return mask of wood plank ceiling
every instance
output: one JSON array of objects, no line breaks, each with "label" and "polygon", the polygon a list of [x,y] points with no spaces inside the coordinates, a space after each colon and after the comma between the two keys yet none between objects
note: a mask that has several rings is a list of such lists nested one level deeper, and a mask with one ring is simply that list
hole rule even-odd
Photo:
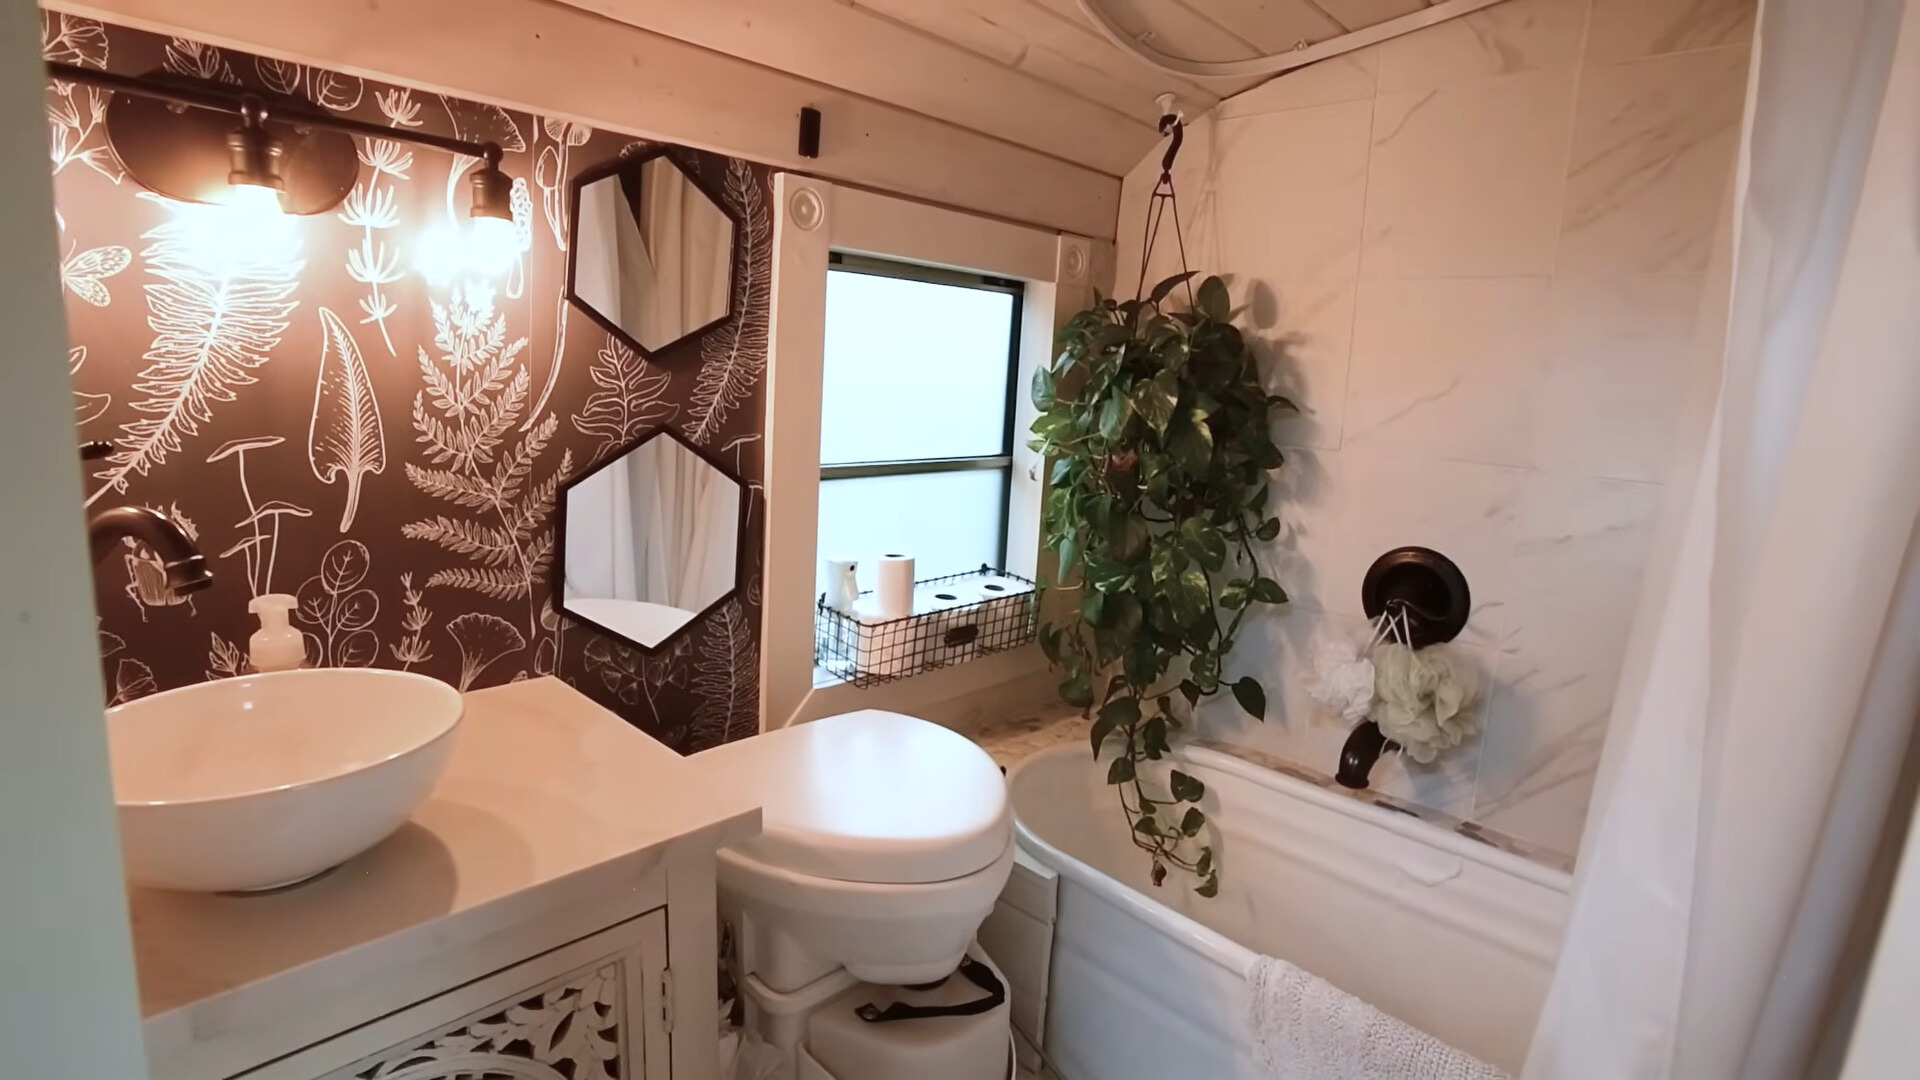
[{"label": "wood plank ceiling", "polygon": [[[858,95],[882,101],[1117,176],[1125,174],[1157,141],[1155,95],[1171,90],[1191,116],[1259,80],[1191,80],[1167,75],[1115,47],[1086,20],[1073,0],[563,0],[575,7]],[[1167,54],[1205,61],[1238,60],[1285,51],[1420,10],[1427,0],[1099,0],[1103,10],[1129,33]]]}]

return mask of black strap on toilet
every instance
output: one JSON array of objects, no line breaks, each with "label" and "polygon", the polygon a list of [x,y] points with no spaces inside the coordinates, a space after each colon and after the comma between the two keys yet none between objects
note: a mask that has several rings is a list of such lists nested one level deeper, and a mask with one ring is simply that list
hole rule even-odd
[{"label": "black strap on toilet", "polygon": [[970,1001],[940,1006],[917,1006],[897,1001],[882,1009],[870,1002],[855,1009],[857,1017],[870,1024],[941,1017],[970,1016],[990,1012],[1006,1002],[1006,990],[1004,984],[989,966],[970,957],[963,957],[958,970],[960,974],[986,992],[987,996]]}]

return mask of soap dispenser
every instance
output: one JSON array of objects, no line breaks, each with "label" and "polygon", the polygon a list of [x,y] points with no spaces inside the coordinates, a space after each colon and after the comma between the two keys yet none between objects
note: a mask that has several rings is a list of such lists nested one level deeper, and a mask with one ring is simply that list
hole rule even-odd
[{"label": "soap dispenser", "polygon": [[306,664],[304,636],[290,625],[289,614],[297,603],[297,598],[289,594],[263,594],[252,599],[248,607],[249,613],[259,616],[261,627],[251,635],[249,642],[249,656],[252,669],[260,673],[298,669]]}]

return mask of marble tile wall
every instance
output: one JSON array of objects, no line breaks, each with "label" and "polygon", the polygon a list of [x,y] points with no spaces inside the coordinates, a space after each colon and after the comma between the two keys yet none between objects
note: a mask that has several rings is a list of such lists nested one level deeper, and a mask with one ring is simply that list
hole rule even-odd
[{"label": "marble tile wall", "polygon": [[[1754,0],[1509,0],[1483,11],[1288,75],[1230,100],[1191,124],[1176,178],[1191,265],[1226,275],[1267,355],[1270,381],[1307,408],[1278,429],[1290,457],[1275,502],[1287,530],[1265,554],[1296,600],[1242,638],[1236,661],[1268,682],[1271,715],[1259,724],[1228,705],[1202,714],[1202,735],[1330,772],[1347,731],[1310,701],[1304,689],[1316,634],[1365,634],[1358,583],[1374,556],[1410,542],[1446,551],[1469,575],[1476,606],[1461,644],[1485,677],[1480,738],[1429,768],[1390,758],[1374,774],[1379,790],[1571,856],[1576,847],[1651,538],[1717,215],[1731,175],[1745,90]],[[1123,199],[1120,291],[1130,292],[1139,263],[1138,228],[1160,161],[1157,148],[1128,178]],[[1159,244],[1148,280],[1177,271],[1174,244]]]}]

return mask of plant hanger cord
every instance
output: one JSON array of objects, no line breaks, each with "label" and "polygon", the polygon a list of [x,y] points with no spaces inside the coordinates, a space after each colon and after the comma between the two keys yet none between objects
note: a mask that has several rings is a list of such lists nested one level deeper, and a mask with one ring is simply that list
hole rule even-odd
[{"label": "plant hanger cord", "polygon": [[[1144,295],[1144,286],[1161,223],[1169,206],[1173,215],[1181,272],[1190,273],[1172,172],[1175,161],[1184,141],[1184,120],[1178,112],[1169,112],[1160,118],[1158,126],[1161,133],[1170,135],[1169,145],[1163,156],[1161,173],[1150,196],[1144,226],[1140,267],[1135,296],[1136,301]],[[1194,302],[1193,286],[1190,278],[1185,283],[1190,308]]]}]

